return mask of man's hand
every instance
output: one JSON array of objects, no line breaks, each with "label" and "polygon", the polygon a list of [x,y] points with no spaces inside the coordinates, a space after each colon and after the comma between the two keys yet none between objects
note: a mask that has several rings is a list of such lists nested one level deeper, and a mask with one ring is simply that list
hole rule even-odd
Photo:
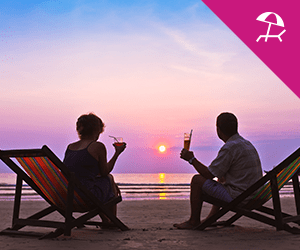
[{"label": "man's hand", "polygon": [[186,150],[188,149],[182,149],[181,153],[180,154],[180,158],[184,159],[184,160],[188,161],[194,157],[194,153],[191,151]]}]

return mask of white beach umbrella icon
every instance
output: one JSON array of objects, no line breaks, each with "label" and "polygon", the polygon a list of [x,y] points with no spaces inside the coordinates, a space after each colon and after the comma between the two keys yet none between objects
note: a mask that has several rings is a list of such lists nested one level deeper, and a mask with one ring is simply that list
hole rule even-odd
[{"label": "white beach umbrella icon", "polygon": [[[281,17],[277,14],[273,12],[266,12],[262,14],[261,14],[256,20],[267,23],[269,23],[267,33],[266,35],[262,35],[258,37],[257,42],[259,41],[261,37],[265,37],[265,43],[269,37],[277,37],[280,41],[280,42],[282,41],[281,36],[286,30],[284,30],[278,35],[269,35],[270,29],[272,24],[275,25],[279,26],[284,27],[284,23]],[[276,19],[276,23],[265,20],[272,14],[275,15]]]}]

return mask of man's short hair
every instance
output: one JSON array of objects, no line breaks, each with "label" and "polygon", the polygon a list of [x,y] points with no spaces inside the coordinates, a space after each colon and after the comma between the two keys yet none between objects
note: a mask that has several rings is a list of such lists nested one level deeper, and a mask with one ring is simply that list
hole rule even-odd
[{"label": "man's short hair", "polygon": [[235,115],[231,113],[227,112],[223,112],[225,113],[221,113],[217,118],[217,127],[226,135],[230,137],[237,133],[238,127],[238,121]]}]

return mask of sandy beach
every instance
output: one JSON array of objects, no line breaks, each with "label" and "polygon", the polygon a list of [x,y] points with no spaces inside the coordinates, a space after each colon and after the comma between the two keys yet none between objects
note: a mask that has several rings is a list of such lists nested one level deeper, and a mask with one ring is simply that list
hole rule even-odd
[{"label": "sandy beach", "polygon": [[[0,245],[2,250],[35,249],[51,250],[56,249],[162,249],[270,249],[299,249],[300,241],[300,235],[295,235],[282,231],[277,232],[274,228],[244,217],[237,221],[234,227],[222,228],[213,228],[204,231],[182,230],[173,229],[173,223],[182,222],[188,218],[189,210],[189,200],[145,200],[143,201],[125,201],[121,202],[118,208],[119,218],[132,230],[124,232],[117,230],[103,230],[93,227],[87,227],[80,229],[73,229],[71,237],[61,236],[55,239],[39,240],[33,237],[24,237],[0,236]],[[13,201],[0,201],[0,207],[1,215],[0,230],[4,229],[11,226],[11,221]],[[21,207],[21,216],[31,215],[36,210],[47,206],[45,202],[41,201],[23,201]],[[282,206],[285,212],[295,213],[293,198],[282,198]],[[203,211],[203,217],[207,214],[211,206],[205,203]],[[39,232],[52,230],[41,228],[31,228],[30,230]],[[59,219],[59,215],[53,215],[53,218]]]}]

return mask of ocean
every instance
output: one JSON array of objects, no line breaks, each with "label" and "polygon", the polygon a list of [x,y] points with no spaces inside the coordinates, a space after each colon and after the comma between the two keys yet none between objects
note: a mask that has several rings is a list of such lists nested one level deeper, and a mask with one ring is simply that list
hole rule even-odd
[{"label": "ocean", "polygon": [[[180,173],[176,174],[166,173],[155,173],[151,174],[113,174],[115,181],[118,185],[121,191],[123,200],[159,200],[182,199],[189,199],[190,185],[190,180],[194,174],[188,174]],[[12,173],[0,173],[0,201],[6,200],[10,201],[14,200],[15,185],[16,179],[16,174]],[[42,198],[38,195],[25,183],[23,183],[22,198],[24,200],[41,200]],[[292,187],[291,183],[287,183],[280,191],[280,196],[290,196],[292,193]]]},{"label": "ocean", "polygon": [[[164,199],[189,199],[189,190],[190,186],[189,184],[193,174],[180,174],[158,173],[152,174],[113,174],[115,181],[118,185],[121,191],[123,200],[141,200]],[[16,174],[12,173],[0,173],[0,200],[13,200],[15,190]],[[23,187],[22,200],[37,200],[42,199],[25,183],[23,183]]]}]

